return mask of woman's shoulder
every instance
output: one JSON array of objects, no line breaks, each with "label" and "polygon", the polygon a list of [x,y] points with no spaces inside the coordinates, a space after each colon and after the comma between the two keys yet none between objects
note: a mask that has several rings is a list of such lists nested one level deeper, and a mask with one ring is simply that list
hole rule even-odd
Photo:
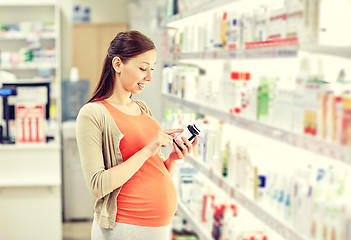
[{"label": "woman's shoulder", "polygon": [[138,99],[134,99],[134,100],[142,109],[148,113],[150,113],[149,107],[147,105],[144,101]]},{"label": "woman's shoulder", "polygon": [[83,105],[79,111],[78,116],[80,115],[84,115],[95,116],[103,115],[104,108],[103,104],[99,101],[93,101],[95,102],[90,102]]}]

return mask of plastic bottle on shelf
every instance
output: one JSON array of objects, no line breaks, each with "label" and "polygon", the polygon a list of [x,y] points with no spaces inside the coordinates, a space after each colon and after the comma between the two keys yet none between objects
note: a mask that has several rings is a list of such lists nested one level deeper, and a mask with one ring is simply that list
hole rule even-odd
[{"label": "plastic bottle on shelf", "polygon": [[269,96],[270,91],[269,87],[270,87],[269,81],[266,77],[262,76],[259,83],[257,97],[257,120],[263,123],[268,124],[269,120],[269,108],[270,94]]},{"label": "plastic bottle on shelf", "polygon": [[221,24],[221,47],[222,49],[226,49],[226,35],[227,29],[226,31],[227,23],[227,12],[223,12],[223,14]]},{"label": "plastic bottle on shelf", "polygon": [[281,118],[278,107],[279,107],[278,99],[277,99],[279,88],[280,88],[281,80],[279,76],[273,78],[271,78],[269,82],[269,100],[268,119],[268,124],[281,128],[281,123],[280,118]]},{"label": "plastic bottle on shelf", "polygon": [[243,182],[245,178],[244,163],[243,163],[245,156],[244,150],[244,146],[241,145],[243,144],[238,143],[235,150],[235,159],[234,163],[235,168],[235,172],[234,176],[235,176],[234,182],[234,186],[240,188],[240,189],[243,188]]},{"label": "plastic bottle on shelf", "polygon": [[231,111],[233,114],[240,115],[242,112],[242,82],[243,84],[242,73],[240,72],[232,72],[231,75],[231,92],[233,99],[233,100],[231,103]]},{"label": "plastic bottle on shelf", "polygon": [[351,128],[351,97],[350,95],[346,96],[346,95],[342,97],[343,110],[342,125],[341,140],[341,144],[345,145],[346,146],[351,146],[351,138],[349,132],[350,134]]},{"label": "plastic bottle on shelf", "polygon": [[277,101],[276,118],[278,118],[275,122],[278,126],[285,130],[290,131],[292,130],[291,120],[293,117],[292,113],[293,103],[293,96],[295,87],[294,83],[291,78],[287,77],[286,79],[282,79],[278,85],[277,96],[276,103]]},{"label": "plastic bottle on shelf", "polygon": [[303,28],[305,12],[304,6],[302,1],[292,0],[287,0],[289,1],[285,1],[286,10],[287,14],[286,23],[286,38],[296,38],[300,41],[304,40],[302,35],[303,33]]},{"label": "plastic bottle on shelf", "polygon": [[323,112],[322,105],[320,100],[320,96],[325,93],[328,89],[329,85],[324,80],[323,62],[322,59],[316,59],[315,64],[316,65],[313,71],[312,70],[311,78],[305,86],[305,94],[304,92],[305,99],[304,129],[304,133],[309,135],[316,136],[322,138],[322,131],[320,131],[320,125],[325,119]]},{"label": "plastic bottle on shelf", "polygon": [[251,74],[248,72],[243,72],[242,74],[242,78],[241,97],[241,105],[242,113],[241,115],[246,118],[248,117],[248,114],[250,102],[250,96]]},{"label": "plastic bottle on shelf", "polygon": [[305,102],[304,98],[305,96],[304,91],[306,82],[307,82],[310,77],[310,59],[306,58],[301,58],[300,61],[299,73],[297,75],[295,82],[295,89],[293,97],[292,120],[292,126],[293,132],[299,134],[303,134],[303,122],[304,108]]},{"label": "plastic bottle on shelf", "polygon": [[222,75],[220,79],[219,94],[219,102],[218,107],[225,111],[226,113],[229,112],[231,100],[232,96],[229,89],[230,87],[230,80],[231,62],[229,61],[225,61],[223,64]]},{"label": "plastic bottle on shelf", "polygon": [[73,10],[73,23],[81,23],[82,21],[82,17],[81,19],[82,13],[81,13],[82,11],[81,6],[79,5],[74,5]]},{"label": "plastic bottle on shelf", "polygon": [[86,7],[84,8],[83,17],[83,22],[85,23],[89,23],[91,19],[91,11],[90,7]]},{"label": "plastic bottle on shelf", "polygon": [[[268,36],[268,40],[274,41],[286,38],[286,21],[287,17],[286,13],[286,9],[283,3],[284,2],[274,2],[276,3],[270,5],[269,16],[270,21],[269,22],[268,27],[269,25]],[[274,45],[277,43],[275,41]]]},{"label": "plastic bottle on shelf", "polygon": [[241,48],[245,49],[248,42],[249,43],[250,43],[254,41],[254,22],[253,17],[251,12],[246,12],[241,15],[241,36],[242,34],[241,43]]},{"label": "plastic bottle on shelf", "polygon": [[170,92],[171,87],[171,83],[169,83],[170,75],[171,75],[170,68],[168,64],[165,64],[163,69],[162,70],[162,93],[170,93],[171,91]]},{"label": "plastic bottle on shelf", "polygon": [[203,201],[202,212],[202,222],[204,223],[205,229],[212,229],[213,223],[213,218],[215,202],[215,195],[211,193],[209,194],[204,195]]},{"label": "plastic bottle on shelf", "polygon": [[266,6],[261,6],[258,8],[254,9],[254,32],[253,41],[255,42],[259,42],[266,41],[268,37],[268,14]]},{"label": "plastic bottle on shelf", "polygon": [[171,67],[172,75],[172,90],[171,94],[176,95],[174,96],[180,97],[180,75],[181,67],[175,64],[174,63]]},{"label": "plastic bottle on shelf", "polygon": [[258,101],[257,103],[258,97],[257,99],[258,95],[259,77],[254,73],[247,73],[250,74],[250,79],[247,83],[247,99],[245,113],[243,116],[244,117],[251,120],[257,120],[257,107]]},{"label": "plastic bottle on shelf", "polygon": [[196,99],[196,95],[197,95],[199,90],[197,85],[199,74],[199,68],[191,67],[189,67],[187,73],[187,77],[185,83],[185,98],[190,101],[195,101]]},{"label": "plastic bottle on shelf", "polygon": [[239,48],[240,44],[240,32],[239,23],[237,15],[237,13],[233,11],[229,11],[227,15],[226,37],[226,48],[229,50],[234,50]]},{"label": "plastic bottle on shelf", "polygon": [[216,12],[214,13],[213,14],[213,27],[212,31],[213,37],[212,36],[213,42],[212,49],[210,50],[219,50],[222,48],[221,33],[222,19],[222,15],[217,12]]},{"label": "plastic bottle on shelf", "polygon": [[166,18],[172,17],[174,14],[174,1],[172,0],[166,0],[165,9],[165,14]]}]

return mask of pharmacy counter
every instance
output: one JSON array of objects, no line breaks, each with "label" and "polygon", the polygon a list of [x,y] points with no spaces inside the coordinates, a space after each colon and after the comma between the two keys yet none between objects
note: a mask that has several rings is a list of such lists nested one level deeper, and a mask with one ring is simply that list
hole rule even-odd
[{"label": "pharmacy counter", "polygon": [[0,145],[0,239],[23,240],[21,239],[51,240],[62,239],[61,175],[61,146],[58,144],[16,144],[12,145]]}]

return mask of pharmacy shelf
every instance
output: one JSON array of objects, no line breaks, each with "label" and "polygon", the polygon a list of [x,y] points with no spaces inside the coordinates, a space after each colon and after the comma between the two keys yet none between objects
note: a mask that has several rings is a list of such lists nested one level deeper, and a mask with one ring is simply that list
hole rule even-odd
[{"label": "pharmacy shelf", "polygon": [[[0,65],[0,69],[5,70],[26,70],[45,69],[56,69],[58,64],[52,59],[48,60],[44,60],[43,58],[43,61],[39,63],[37,62],[32,62],[16,64],[2,64]],[[46,61],[48,62],[45,62]]]},{"label": "pharmacy shelf", "polygon": [[56,39],[58,35],[57,34],[57,33],[53,31],[53,32],[32,33],[14,32],[12,32],[0,33],[0,40],[24,40],[33,36],[36,36],[40,38],[41,39]]},{"label": "pharmacy shelf", "polygon": [[298,45],[294,44],[296,45],[291,45],[271,47],[250,49],[241,50],[243,49],[233,50],[223,50],[213,51],[193,52],[179,53],[175,53],[170,57],[167,58],[173,61],[190,60],[192,59],[197,60],[226,60],[233,59],[231,60],[240,59],[246,59],[269,58],[277,58],[296,57],[298,52]]},{"label": "pharmacy shelf", "polygon": [[286,240],[307,240],[307,238],[301,235],[297,232],[288,224],[272,215],[265,208],[260,206],[244,194],[238,189],[233,186],[224,178],[213,172],[207,165],[192,157],[188,155],[185,160],[190,163],[200,172],[204,175],[223,191],[231,198],[233,199],[252,214],[274,230],[279,234]]},{"label": "pharmacy shelf", "polygon": [[313,44],[291,44],[291,45],[268,47],[257,48],[249,49],[227,50],[210,51],[196,52],[174,53],[166,59],[175,62],[185,60],[238,60],[242,59],[277,58],[283,58],[296,57],[299,51],[303,51],[311,53],[332,55],[347,58],[351,58],[351,47],[339,47],[325,46]]},{"label": "pharmacy shelf", "polygon": [[301,46],[299,47],[301,51],[303,51],[320,54],[332,55],[347,58],[351,58],[351,44],[350,42],[350,46],[330,46],[314,44],[301,44]]},{"label": "pharmacy shelf", "polygon": [[339,145],[320,140],[316,138],[290,132],[255,121],[249,120],[239,116],[227,113],[215,107],[202,105],[201,104],[185,100],[178,97],[167,94],[163,94],[164,98],[169,101],[183,106],[192,109],[197,112],[203,114],[207,114],[215,116],[220,120],[253,132],[257,134],[260,134],[278,141],[286,143],[295,147],[304,149],[346,164],[351,165],[351,148],[346,146]]},{"label": "pharmacy shelf", "polygon": [[164,20],[162,24],[163,26],[167,26],[168,24],[173,23],[177,21],[182,20],[189,17],[212,10],[219,7],[239,1],[243,1],[241,0],[219,0],[211,1],[207,0],[206,2],[199,5],[192,9],[190,9],[175,15],[165,19]]},{"label": "pharmacy shelf", "polygon": [[212,240],[212,238],[208,230],[197,220],[193,217],[193,215],[188,209],[185,205],[185,204],[180,201],[178,201],[178,206],[177,211],[179,211],[180,215],[186,218],[189,222],[198,236],[199,238],[199,240]]}]

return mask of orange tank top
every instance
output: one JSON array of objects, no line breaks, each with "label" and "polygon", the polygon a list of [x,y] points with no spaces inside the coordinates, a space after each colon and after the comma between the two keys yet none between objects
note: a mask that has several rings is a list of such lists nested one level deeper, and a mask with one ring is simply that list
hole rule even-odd
[{"label": "orange tank top", "polygon": [[[176,210],[177,204],[177,196],[173,180],[158,153],[150,157],[143,165],[122,187],[117,199],[117,209],[116,222],[120,222],[129,224],[154,227],[164,226],[170,224]],[[121,141],[119,146],[122,154],[123,161],[128,161],[129,158],[149,143],[161,128],[157,121],[142,110],[142,114],[138,116],[129,115],[119,110],[104,100],[100,102],[107,108],[121,132],[124,136]]]}]

